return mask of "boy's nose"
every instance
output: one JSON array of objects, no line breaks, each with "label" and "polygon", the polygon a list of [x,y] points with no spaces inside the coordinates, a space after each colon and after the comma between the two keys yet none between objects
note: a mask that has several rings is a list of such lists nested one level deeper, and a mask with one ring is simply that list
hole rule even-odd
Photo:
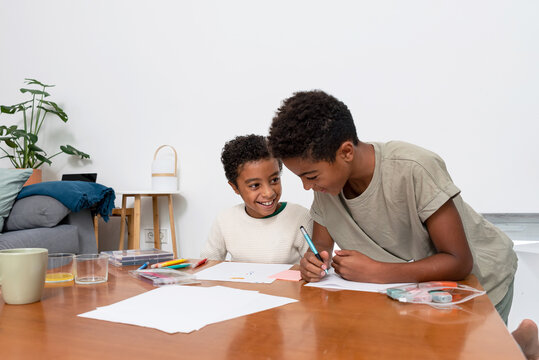
[{"label": "boy's nose", "polygon": [[312,185],[309,181],[302,179],[303,186],[305,190],[309,190],[312,189]]},{"label": "boy's nose", "polygon": [[264,196],[267,198],[272,198],[274,196],[275,192],[271,186],[265,186],[264,189]]}]

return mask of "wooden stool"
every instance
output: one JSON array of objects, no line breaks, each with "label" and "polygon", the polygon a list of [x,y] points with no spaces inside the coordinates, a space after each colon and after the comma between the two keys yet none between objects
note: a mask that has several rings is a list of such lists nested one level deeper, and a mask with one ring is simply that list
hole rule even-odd
[{"label": "wooden stool", "polygon": [[134,221],[129,221],[130,230],[132,225],[133,243],[128,245],[129,248],[140,249],[140,224],[141,202],[141,197],[146,196],[152,197],[153,218],[154,232],[154,247],[159,250],[161,247],[159,236],[160,232],[158,202],[158,197],[167,197],[168,199],[169,223],[170,221],[171,240],[173,247],[173,252],[175,259],[177,256],[177,249],[175,233],[175,227],[172,194],[179,194],[179,191],[168,192],[152,191],[118,191],[116,192],[122,194],[122,208],[118,209],[121,215],[120,245],[123,249],[123,241],[125,234],[125,216],[127,216],[127,212],[126,201],[128,197],[134,197],[134,202],[132,220]]}]

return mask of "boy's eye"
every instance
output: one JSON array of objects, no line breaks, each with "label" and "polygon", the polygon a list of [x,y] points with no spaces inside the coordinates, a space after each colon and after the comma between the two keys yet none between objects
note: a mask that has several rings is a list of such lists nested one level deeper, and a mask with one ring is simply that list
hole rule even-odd
[{"label": "boy's eye", "polygon": [[252,189],[255,189],[259,187],[259,184],[257,183],[252,183],[254,184],[249,184],[248,187]]},{"label": "boy's eye", "polygon": [[272,185],[273,184],[279,183],[280,182],[280,178],[278,177],[277,177],[271,180]]},{"label": "boy's eye", "polygon": [[311,181],[317,179],[318,175],[310,177],[305,177],[306,179]]}]

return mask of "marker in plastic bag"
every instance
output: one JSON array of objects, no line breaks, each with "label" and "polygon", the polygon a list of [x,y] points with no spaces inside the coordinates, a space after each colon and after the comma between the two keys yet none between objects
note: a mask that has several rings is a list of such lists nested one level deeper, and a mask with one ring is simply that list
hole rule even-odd
[{"label": "marker in plastic bag", "polygon": [[[309,246],[312,252],[314,253],[318,260],[320,260],[323,264],[324,262],[320,255],[312,242],[311,238],[310,237],[303,226],[300,226],[300,231],[301,231]],[[328,270],[326,269],[325,268],[325,273],[328,274]]]},{"label": "marker in plastic bag", "polygon": [[417,284],[419,288],[437,288],[441,287],[448,288],[457,288],[458,286],[459,285],[455,282],[451,281],[432,281],[428,282],[425,282]]},{"label": "marker in plastic bag", "polygon": [[391,298],[397,300],[401,297],[403,297],[403,295],[406,291],[406,290],[398,288],[389,288],[387,289],[386,290],[386,294]]},{"label": "marker in plastic bag", "polygon": [[429,292],[432,297],[432,301],[438,303],[450,303],[452,300],[452,296],[449,292],[443,291],[434,290]]},{"label": "marker in plastic bag", "polygon": [[432,300],[432,296],[427,292],[421,289],[414,289],[416,290],[403,291],[403,293],[398,296],[397,300],[401,302],[409,302],[416,303],[425,302],[429,302]]}]

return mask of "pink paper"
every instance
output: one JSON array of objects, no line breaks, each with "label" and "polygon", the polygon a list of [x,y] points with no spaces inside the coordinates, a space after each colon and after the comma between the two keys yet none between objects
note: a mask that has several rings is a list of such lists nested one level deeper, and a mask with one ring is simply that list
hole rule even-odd
[{"label": "pink paper", "polygon": [[301,275],[300,271],[296,270],[286,270],[269,276],[269,278],[273,278],[281,280],[297,281],[301,280]]}]

